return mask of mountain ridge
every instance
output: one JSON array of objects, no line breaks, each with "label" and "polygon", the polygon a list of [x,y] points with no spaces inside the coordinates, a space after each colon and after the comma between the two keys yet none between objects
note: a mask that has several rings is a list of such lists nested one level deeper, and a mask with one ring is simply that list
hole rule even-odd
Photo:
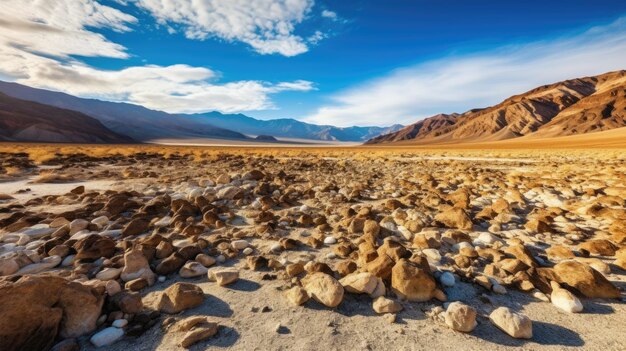
[{"label": "mountain ridge", "polygon": [[[504,140],[523,136],[536,137],[554,137],[581,134],[618,128],[626,126],[626,71],[622,70],[589,77],[571,79],[538,87],[521,94],[512,96],[493,106],[481,109],[474,109],[461,114],[437,115],[424,119],[406,127],[400,131],[370,139],[365,144],[379,144],[411,141],[423,144],[452,143],[462,143],[495,140]],[[410,131],[422,131],[425,125],[437,125],[424,133],[410,133]],[[442,116],[455,116],[445,119],[446,123],[441,123]]]}]

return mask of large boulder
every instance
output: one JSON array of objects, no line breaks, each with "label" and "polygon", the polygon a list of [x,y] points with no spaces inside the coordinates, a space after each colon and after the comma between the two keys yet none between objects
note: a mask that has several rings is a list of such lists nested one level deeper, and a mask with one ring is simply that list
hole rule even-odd
[{"label": "large boulder", "polygon": [[303,286],[309,296],[319,303],[332,308],[338,306],[342,301],[344,293],[344,288],[336,279],[327,274],[319,272],[309,274],[302,280]]},{"label": "large boulder", "polygon": [[101,313],[104,298],[103,291],[57,277],[24,276],[15,282],[7,282],[0,284],[0,344],[3,350],[49,350],[57,336],[65,338],[77,337],[91,332],[96,329],[96,322]]},{"label": "large boulder", "polygon": [[344,288],[347,292],[357,294],[372,294],[376,288],[378,283],[378,278],[373,274],[369,272],[363,272],[359,273],[354,273],[350,274],[339,280],[340,283]]},{"label": "large boulder", "polygon": [[405,259],[400,259],[394,266],[392,270],[391,279],[392,290],[401,298],[411,301],[416,301],[421,302],[430,300],[435,296],[436,288],[436,283],[431,273],[423,267],[419,267]]},{"label": "large boulder", "polygon": [[554,271],[560,283],[566,284],[575,289],[583,295],[590,298],[620,298],[620,290],[609,281],[599,272],[584,263],[573,260],[561,261],[554,267]]}]

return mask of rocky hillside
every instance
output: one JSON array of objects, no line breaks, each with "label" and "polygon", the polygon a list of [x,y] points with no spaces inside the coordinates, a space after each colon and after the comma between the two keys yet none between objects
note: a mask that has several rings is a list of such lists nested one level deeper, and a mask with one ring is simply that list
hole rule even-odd
[{"label": "rocky hillside", "polygon": [[616,71],[597,76],[569,80],[539,87],[520,95],[513,96],[494,106],[488,108],[469,111],[460,115],[439,115],[422,120],[397,132],[371,139],[368,143],[373,144],[406,141],[415,141],[421,144],[451,142],[468,142],[502,140],[521,136],[538,137],[552,137],[579,134],[613,129],[626,126],[626,71]]},{"label": "rocky hillside", "polygon": [[54,107],[33,102],[16,99],[0,93],[0,140],[7,141],[63,142],[84,143],[125,143],[134,142],[131,138],[114,132],[107,128],[98,120],[78,112]]}]

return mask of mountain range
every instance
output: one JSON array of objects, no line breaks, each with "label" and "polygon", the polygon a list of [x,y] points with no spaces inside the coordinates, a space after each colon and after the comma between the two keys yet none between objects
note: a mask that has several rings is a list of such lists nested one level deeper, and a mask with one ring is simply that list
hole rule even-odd
[{"label": "mountain range", "polygon": [[[159,139],[207,138],[245,140],[258,135],[278,137],[331,141],[339,141],[362,142],[381,134],[398,130],[404,126],[396,125],[387,128],[379,127],[356,127],[342,128],[325,125],[317,125],[301,122],[294,119],[259,120],[240,114],[222,114],[218,112],[211,112],[203,114],[174,114],[148,109],[142,106],[132,104],[111,102],[77,97],[64,93],[34,88],[15,83],[0,81],[0,92],[13,98],[78,112],[96,119],[113,132],[143,142]],[[64,123],[59,119],[58,124]],[[56,123],[52,119],[49,123]]]},{"label": "mountain range", "polygon": [[626,127],[626,71],[621,70],[591,77],[573,79],[539,87],[522,94],[513,96],[494,106],[482,109],[474,109],[461,114],[439,114],[419,121],[395,132],[389,133],[370,139],[366,144],[379,144],[394,143],[427,145],[432,144],[485,142],[518,138],[533,139],[550,138],[597,132]]}]

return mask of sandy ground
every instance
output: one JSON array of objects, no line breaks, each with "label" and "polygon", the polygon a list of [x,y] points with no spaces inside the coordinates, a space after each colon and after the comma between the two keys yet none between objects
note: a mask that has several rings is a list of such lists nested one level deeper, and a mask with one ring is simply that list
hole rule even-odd
[{"label": "sandy ground", "polygon": [[[614,300],[584,299],[585,312],[580,314],[566,314],[551,304],[534,299],[529,295],[510,289],[506,295],[491,294],[476,285],[462,282],[445,291],[450,301],[463,301],[479,310],[478,327],[470,334],[458,333],[428,317],[424,312],[442,304],[433,300],[426,303],[403,303],[404,309],[393,324],[373,311],[370,297],[346,294],[342,303],[336,309],[329,309],[311,300],[301,307],[291,307],[283,297],[280,288],[286,286],[281,280],[264,280],[263,276],[272,272],[256,272],[245,269],[242,260],[236,266],[240,271],[240,281],[226,287],[221,287],[205,278],[185,279],[174,277],[141,291],[142,295],[162,290],[178,281],[192,282],[201,287],[206,295],[204,304],[174,316],[178,319],[194,315],[206,315],[221,325],[218,335],[192,346],[191,350],[454,350],[502,350],[516,348],[527,350],[555,350],[574,349],[597,350],[626,350],[626,303]],[[31,184],[33,177],[0,184],[0,192],[14,195],[20,202],[36,196],[65,193],[77,186],[84,185],[91,190],[104,190],[112,188],[131,189],[142,181],[134,180],[96,180],[81,182],[46,184]],[[114,344],[100,349],[113,351],[184,350],[178,345],[182,334],[166,332],[157,325],[138,338],[126,337]],[[490,323],[486,316],[498,306],[507,306],[533,319],[533,340],[516,340],[501,332]],[[402,159],[408,162],[423,159],[438,161],[493,162],[493,167],[518,167],[542,161],[526,155],[511,157],[489,157],[470,154],[465,156],[411,156]],[[614,267],[608,278],[623,290],[626,289],[626,272]],[[83,350],[96,350],[85,336],[80,339]],[[303,249],[288,253],[295,255],[308,253]],[[30,192],[19,194],[15,192],[30,187]],[[295,230],[290,236],[297,237],[302,233]],[[328,259],[326,263],[334,265],[333,259]],[[260,247],[264,243],[252,242]]]}]

